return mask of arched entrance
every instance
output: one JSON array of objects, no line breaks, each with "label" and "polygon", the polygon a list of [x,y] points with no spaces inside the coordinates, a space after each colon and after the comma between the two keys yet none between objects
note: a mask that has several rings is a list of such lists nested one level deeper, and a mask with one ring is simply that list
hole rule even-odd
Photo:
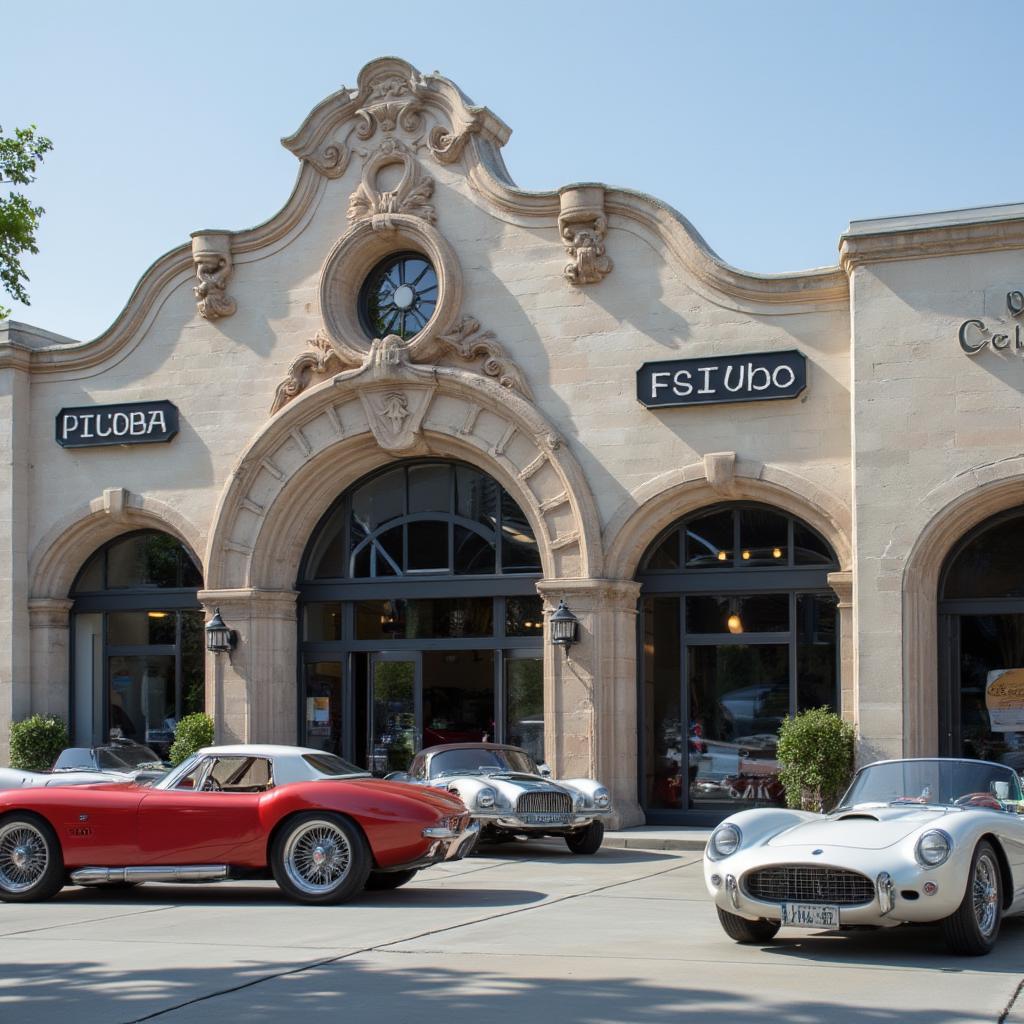
[{"label": "arched entrance", "polygon": [[312,533],[300,571],[301,741],[336,752],[378,774],[405,768],[418,748],[444,742],[495,740],[525,746],[542,761],[544,742],[543,663],[543,610],[535,585],[542,573],[537,539],[523,511],[503,487],[482,471],[464,463],[421,459],[395,463],[355,484],[339,498]]},{"label": "arched entrance", "polygon": [[948,555],[940,575],[938,596],[940,671],[939,715],[940,749],[943,755],[972,757],[1008,763],[1017,769],[1024,767],[1024,544],[1020,543],[1024,522],[1024,508],[1018,507],[994,516],[966,534]]},{"label": "arched entrance", "polygon": [[834,551],[823,537],[800,519],[764,505],[735,503],[702,510],[674,523],[651,545],[640,563],[641,605],[639,625],[640,759],[641,795],[649,823],[713,820],[745,807],[778,804],[782,797],[774,755],[777,730],[784,715],[817,705],[838,708],[839,666],[837,599],[827,576],[838,567]]},{"label": "arched entrance", "polygon": [[181,716],[204,709],[204,651],[203,614],[197,596],[203,578],[190,553],[178,539],[157,530],[142,530],[119,536],[103,545],[85,562],[71,589],[71,642],[72,658],[71,717],[74,742],[82,746],[106,741],[112,729],[165,755],[173,738],[174,725]]}]

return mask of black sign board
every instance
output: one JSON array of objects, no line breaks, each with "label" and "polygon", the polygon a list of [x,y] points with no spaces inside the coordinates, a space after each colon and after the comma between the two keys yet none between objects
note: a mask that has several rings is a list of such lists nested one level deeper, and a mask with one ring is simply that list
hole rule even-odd
[{"label": "black sign board", "polygon": [[179,411],[170,401],[157,401],[78,407],[61,409],[56,418],[56,441],[63,447],[88,447],[110,445],[123,445],[168,442],[179,432]]},{"label": "black sign board", "polygon": [[795,398],[806,388],[806,358],[798,350],[780,352],[652,362],[643,364],[637,372],[637,398],[647,408]]}]

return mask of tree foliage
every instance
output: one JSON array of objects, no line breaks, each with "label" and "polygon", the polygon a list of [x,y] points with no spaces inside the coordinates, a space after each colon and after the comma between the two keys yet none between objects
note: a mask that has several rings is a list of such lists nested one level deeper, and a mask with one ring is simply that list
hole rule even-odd
[{"label": "tree foliage", "polygon": [[780,766],[780,777],[789,807],[820,812],[835,805],[853,774],[855,733],[852,727],[827,707],[808,710],[784,719],[781,725],[776,755]]},{"label": "tree foliage", "polygon": [[[36,231],[44,209],[40,206],[33,206],[25,194],[11,189],[6,196],[0,194],[0,283],[9,296],[28,305],[29,299],[24,284],[29,279],[21,264],[21,256],[26,253],[37,254]],[[51,140],[36,133],[36,125],[31,125],[27,128],[15,128],[13,136],[5,136],[0,125],[0,186],[26,186],[35,181],[37,166],[52,148]],[[0,305],[0,320],[10,315],[10,310]]]}]

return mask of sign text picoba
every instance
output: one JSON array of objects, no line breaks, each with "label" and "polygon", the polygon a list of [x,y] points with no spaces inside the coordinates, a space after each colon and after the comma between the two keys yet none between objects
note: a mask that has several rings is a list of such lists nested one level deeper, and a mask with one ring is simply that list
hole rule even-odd
[{"label": "sign text picoba", "polygon": [[960,346],[967,355],[974,356],[990,346],[995,350],[1008,350],[1011,346],[1018,351],[1024,349],[1024,334],[1021,321],[1024,316],[1024,292],[1016,290],[1007,293],[1006,300],[1007,310],[1016,321],[1012,333],[1002,333],[990,330],[981,319],[967,319],[959,327],[958,338]]},{"label": "sign text picoba", "polygon": [[61,409],[56,418],[56,441],[63,447],[84,447],[168,442],[178,433],[179,423],[178,408],[168,401],[158,401],[68,408]]}]

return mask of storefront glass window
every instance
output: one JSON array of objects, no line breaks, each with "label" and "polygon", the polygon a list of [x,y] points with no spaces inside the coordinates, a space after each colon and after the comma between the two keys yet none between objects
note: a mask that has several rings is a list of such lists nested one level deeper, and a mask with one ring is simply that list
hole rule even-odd
[{"label": "storefront glass window", "polygon": [[[702,513],[675,525],[654,543],[641,565],[642,600],[640,617],[643,798],[651,821],[721,817],[743,807],[777,805],[783,801],[776,757],[777,735],[782,718],[806,707],[838,707],[836,596],[827,586],[827,572],[837,564],[826,543],[809,527],[774,509],[739,504]],[[684,569],[673,568],[672,555],[681,548],[685,552]]]},{"label": "storefront glass window", "polygon": [[113,729],[167,756],[176,723],[183,715],[202,710],[205,704],[203,615],[196,596],[202,578],[189,553],[175,538],[153,531],[145,531],[119,538],[100,549],[84,566],[73,589],[73,684],[72,730],[77,744],[88,745],[106,741]]}]

